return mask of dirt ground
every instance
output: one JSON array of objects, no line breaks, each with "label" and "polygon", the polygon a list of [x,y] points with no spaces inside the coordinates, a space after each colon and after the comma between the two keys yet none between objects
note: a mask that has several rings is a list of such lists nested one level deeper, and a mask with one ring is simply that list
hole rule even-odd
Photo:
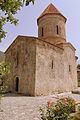
[{"label": "dirt ground", "polygon": [[68,96],[73,97],[76,101],[80,101],[80,95],[76,94],[68,93],[64,93],[60,94],[56,94],[47,96],[31,97],[23,96],[12,94],[8,94],[2,97],[1,108],[3,111],[4,112],[0,112],[0,120],[40,120],[40,113],[39,111],[40,107],[46,105],[48,100],[55,102],[56,102],[56,100],[62,97]]}]

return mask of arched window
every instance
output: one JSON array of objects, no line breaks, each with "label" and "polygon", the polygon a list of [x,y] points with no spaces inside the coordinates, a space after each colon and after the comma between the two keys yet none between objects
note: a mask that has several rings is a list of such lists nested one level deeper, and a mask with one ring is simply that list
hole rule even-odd
[{"label": "arched window", "polygon": [[53,69],[53,61],[52,59],[52,64],[51,68]]},{"label": "arched window", "polygon": [[17,51],[16,56],[16,68],[18,66],[19,62],[19,55]]},{"label": "arched window", "polygon": [[43,30],[43,26],[42,28],[42,32],[41,33],[42,35],[40,36],[44,36]]},{"label": "arched window", "polygon": [[16,92],[18,92],[19,88],[19,79],[20,78],[16,77],[16,90],[15,88]]},{"label": "arched window", "polygon": [[57,24],[56,29],[57,34],[59,34],[59,28]]},{"label": "arched window", "polygon": [[71,72],[71,65],[69,65],[69,72]]}]

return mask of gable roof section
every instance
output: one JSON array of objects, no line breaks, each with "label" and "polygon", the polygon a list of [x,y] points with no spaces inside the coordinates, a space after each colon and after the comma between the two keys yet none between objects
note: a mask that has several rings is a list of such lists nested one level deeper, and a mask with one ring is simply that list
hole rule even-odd
[{"label": "gable roof section", "polygon": [[43,40],[33,36],[34,37],[28,36],[24,36],[20,35],[18,36],[17,37],[7,49],[4,54],[6,54],[10,49],[11,51],[11,48],[15,45],[18,40],[18,43],[21,38],[26,38],[35,39],[36,41],[36,39],[47,43],[52,45],[58,48],[63,50],[63,48],[59,46],[52,44]]},{"label": "gable roof section", "polygon": [[37,20],[38,20],[45,15],[49,14],[53,14],[62,15],[60,16],[64,17],[66,23],[66,19],[55,6],[54,6],[51,2],[48,6],[42,13]]}]

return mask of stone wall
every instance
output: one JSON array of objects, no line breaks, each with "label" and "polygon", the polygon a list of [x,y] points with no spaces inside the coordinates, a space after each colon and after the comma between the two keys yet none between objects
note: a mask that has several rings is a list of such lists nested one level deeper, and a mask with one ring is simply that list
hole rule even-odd
[{"label": "stone wall", "polygon": [[18,36],[17,38],[5,53],[6,57],[6,61],[10,61],[11,63],[11,73],[9,77],[9,91],[16,92],[16,77],[20,78],[19,79],[19,88],[18,93],[22,93],[22,94],[34,96],[39,95],[47,95],[55,93],[59,93],[69,91],[71,91],[77,88],[77,74],[76,65],[75,54],[75,50],[73,46],[69,43],[62,44],[63,48],[58,47],[42,40],[32,37]]},{"label": "stone wall", "polygon": [[18,37],[17,38],[15,42],[14,42],[6,53],[6,58],[7,62],[9,59],[11,62],[11,74],[9,78],[9,87],[10,85],[9,89],[10,91],[15,92],[16,86],[16,77],[20,78],[19,79],[19,89],[18,93],[22,93],[28,95],[34,95],[35,85],[35,65],[36,59],[35,61],[36,57],[35,58],[36,54],[36,44],[35,44],[36,42],[34,38],[24,37],[20,36]]},{"label": "stone wall", "polygon": [[65,43],[64,46],[64,71],[65,69],[64,74],[65,80],[64,78],[65,82],[64,83],[66,84],[64,85],[66,90],[67,91],[71,91],[76,89],[77,87],[77,64],[75,58],[75,49],[72,45],[71,43]]},{"label": "stone wall", "polygon": [[[44,40],[53,44],[57,44],[62,42],[63,44],[66,40],[66,36],[65,27],[65,21],[63,17],[59,15],[54,15],[50,14],[52,15],[47,15],[42,17],[42,18],[39,19],[38,24],[38,36],[39,38],[43,38]],[[58,27],[58,35],[57,32],[57,25]],[[42,34],[42,27],[43,29],[43,37]]]},{"label": "stone wall", "polygon": [[67,43],[62,46],[64,46],[63,48],[65,49],[61,49],[45,42],[37,40],[39,41],[37,41],[36,56],[36,77],[35,81],[36,79],[35,86],[35,95],[46,95],[54,93],[59,93],[69,91],[71,91],[77,88],[77,76],[76,65],[75,54],[75,50],[72,46],[71,44]]},{"label": "stone wall", "polygon": [[61,90],[62,90],[63,84],[64,86],[64,73],[63,75],[64,71],[63,55],[63,49],[58,48],[52,45],[42,41],[37,40],[39,41],[37,41],[36,56],[36,75],[35,82],[36,80],[35,85],[35,95],[46,95],[54,93],[58,92],[57,93]]}]

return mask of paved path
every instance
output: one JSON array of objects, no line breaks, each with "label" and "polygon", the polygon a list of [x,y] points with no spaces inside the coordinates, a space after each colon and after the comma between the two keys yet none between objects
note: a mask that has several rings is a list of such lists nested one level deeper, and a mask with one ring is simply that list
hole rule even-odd
[{"label": "paved path", "polygon": [[0,112],[0,120],[40,120],[40,116],[39,109],[40,107],[46,105],[46,104],[48,100],[56,102],[57,98],[60,98],[65,96],[69,96],[73,97],[76,101],[80,101],[80,95],[68,93],[63,93],[65,94],[60,94],[47,96],[35,97],[20,96],[12,95],[8,95],[3,97],[2,100],[1,106],[3,110],[3,112]]}]

